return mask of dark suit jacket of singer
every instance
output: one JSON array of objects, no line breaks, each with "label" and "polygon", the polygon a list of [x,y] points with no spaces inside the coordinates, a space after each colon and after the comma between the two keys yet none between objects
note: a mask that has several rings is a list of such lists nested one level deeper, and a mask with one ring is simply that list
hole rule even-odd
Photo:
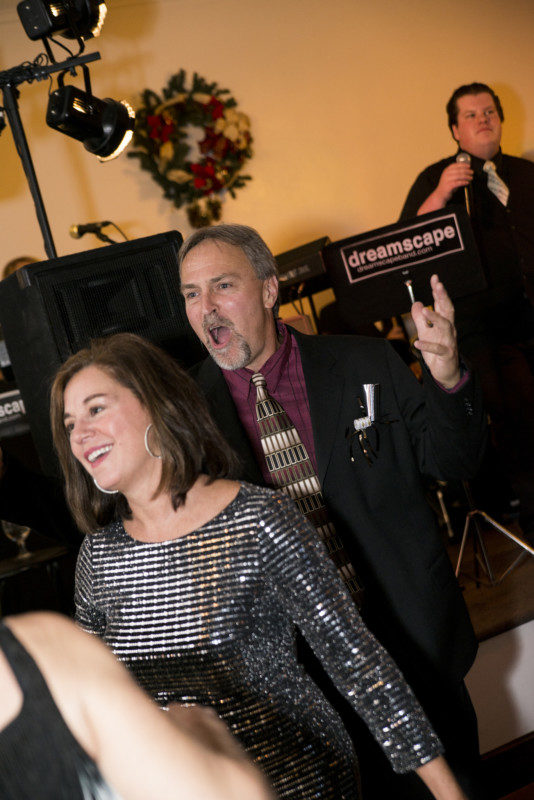
[{"label": "dark suit jacket of singer", "polygon": [[[310,407],[319,477],[330,516],[343,539],[366,591],[363,615],[367,624],[390,651],[412,685],[437,678],[456,682],[462,680],[475,659],[477,645],[467,610],[423,490],[421,473],[445,480],[468,478],[476,472],[485,439],[485,417],[477,381],[473,376],[454,395],[439,389],[428,374],[422,387],[385,340],[351,336],[308,336],[292,331],[298,341]],[[227,440],[242,459],[241,478],[260,485],[264,481],[221,371],[210,357],[191,371],[205,394],[214,417]],[[363,383],[379,384],[378,421],[370,435],[378,453],[369,467],[355,438],[353,444],[354,463],[350,456],[350,442],[345,433],[353,430],[353,419],[362,415],[357,400],[363,398]]]}]

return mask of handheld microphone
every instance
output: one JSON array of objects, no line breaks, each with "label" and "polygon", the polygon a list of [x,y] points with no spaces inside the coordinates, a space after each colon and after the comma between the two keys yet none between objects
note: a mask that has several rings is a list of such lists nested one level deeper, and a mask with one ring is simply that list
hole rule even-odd
[{"label": "handheld microphone", "polygon": [[103,221],[99,222],[83,224],[78,225],[74,224],[69,227],[69,233],[71,237],[77,239],[82,237],[86,233],[95,233],[97,234],[101,232],[102,228],[112,224],[110,221]]},{"label": "handheld microphone", "polygon": [[[465,163],[469,165],[471,164],[471,157],[469,153],[460,150],[456,157],[456,163]],[[464,189],[466,210],[467,210],[468,215],[471,215],[471,208],[469,186],[465,186]]]}]

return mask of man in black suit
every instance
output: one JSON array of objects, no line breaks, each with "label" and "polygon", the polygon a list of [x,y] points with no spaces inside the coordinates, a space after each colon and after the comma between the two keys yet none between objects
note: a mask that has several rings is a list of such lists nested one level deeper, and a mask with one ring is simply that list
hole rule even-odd
[{"label": "man in black suit", "polygon": [[[456,325],[460,350],[476,370],[482,385],[485,405],[492,422],[492,435],[498,454],[489,468],[489,461],[473,489],[481,506],[498,513],[513,498],[521,502],[520,522],[526,536],[534,537],[534,264],[534,162],[505,154],[500,148],[504,113],[499,97],[484,83],[473,83],[457,87],[446,106],[449,129],[458,147],[456,153],[425,168],[412,185],[401,213],[401,220],[456,204],[467,204],[487,287],[455,301]],[[508,477],[516,493],[507,487]]]},{"label": "man in black suit", "polygon": [[[223,433],[242,459],[241,477],[257,483],[270,482],[254,412],[256,390],[250,379],[254,372],[262,371],[269,392],[287,410],[315,466],[328,512],[365,588],[362,616],[402,669],[446,747],[446,755],[470,798],[484,797],[476,782],[478,747],[476,720],[463,680],[474,660],[477,645],[468,614],[422,487],[421,473],[447,480],[467,478],[476,471],[484,441],[485,427],[481,398],[474,378],[461,364],[457,354],[453,306],[437,276],[432,277],[434,311],[416,302],[411,310],[420,337],[416,343],[425,361],[423,386],[419,384],[386,341],[354,337],[304,336],[274,320],[278,290],[275,259],[255,230],[237,225],[223,225],[198,231],[185,242],[180,252],[181,284],[190,323],[211,354],[193,372]],[[395,777],[354,720],[348,720],[362,765],[364,797],[423,797],[426,789],[407,785],[405,776]],[[366,431],[372,450],[359,446],[354,421],[370,410],[361,407],[365,384],[375,384],[376,410],[374,422]]]}]

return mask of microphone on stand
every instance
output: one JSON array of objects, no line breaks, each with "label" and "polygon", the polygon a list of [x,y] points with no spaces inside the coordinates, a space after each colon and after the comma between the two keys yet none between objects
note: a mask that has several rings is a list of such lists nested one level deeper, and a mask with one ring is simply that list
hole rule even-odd
[{"label": "microphone on stand", "polygon": [[98,222],[77,225],[75,223],[69,227],[69,233],[72,238],[78,239],[87,233],[94,233],[98,235],[103,228],[112,224],[110,221],[102,221]]},{"label": "microphone on stand", "polygon": [[[469,165],[471,164],[471,157],[469,153],[461,151],[457,154],[456,159],[456,163],[465,163]],[[470,188],[469,186],[465,186],[464,189],[466,210],[467,210],[468,215],[471,215]]]}]

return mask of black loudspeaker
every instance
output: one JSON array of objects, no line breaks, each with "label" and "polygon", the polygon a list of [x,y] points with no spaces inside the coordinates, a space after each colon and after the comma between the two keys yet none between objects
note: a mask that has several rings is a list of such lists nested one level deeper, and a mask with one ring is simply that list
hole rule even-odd
[{"label": "black loudspeaker", "polygon": [[323,248],[330,243],[329,237],[324,237],[275,256],[279,273],[279,287],[280,303],[290,302],[298,298],[307,296],[330,286],[330,282],[323,259]]},{"label": "black loudspeaker", "polygon": [[58,466],[53,450],[49,420],[49,390],[57,369],[71,354],[88,345],[91,339],[125,331],[139,334],[163,347],[186,368],[202,358],[205,351],[187,322],[183,298],[179,290],[177,253],[183,237],[177,232],[172,231],[153,236],[28,265],[0,282],[0,320],[16,382],[24,401],[32,435],[44,472],[57,475]]}]

